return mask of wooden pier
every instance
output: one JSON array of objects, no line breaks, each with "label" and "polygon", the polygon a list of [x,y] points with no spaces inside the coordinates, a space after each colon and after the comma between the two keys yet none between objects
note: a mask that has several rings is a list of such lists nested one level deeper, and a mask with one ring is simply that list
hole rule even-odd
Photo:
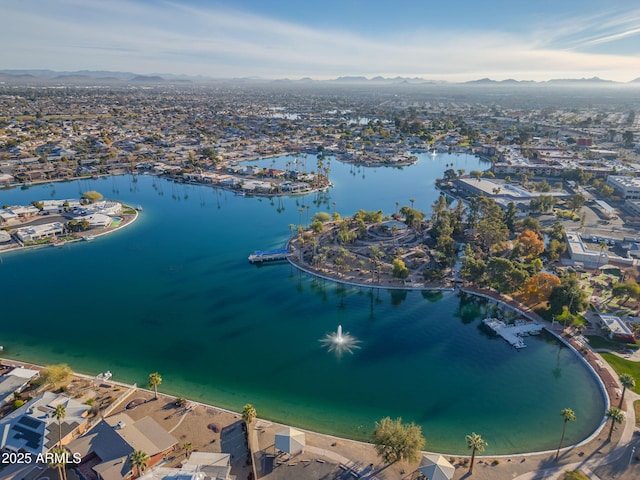
[{"label": "wooden pier", "polygon": [[525,335],[538,335],[544,327],[543,325],[533,322],[517,321],[512,325],[508,325],[504,322],[495,318],[486,318],[482,322],[498,335],[504,339],[511,345],[517,349],[525,348],[526,345],[521,337]]},{"label": "wooden pier", "polygon": [[276,249],[278,250],[260,251],[256,251],[248,257],[249,263],[258,263],[274,261],[282,260],[286,260],[290,253],[288,249]]}]

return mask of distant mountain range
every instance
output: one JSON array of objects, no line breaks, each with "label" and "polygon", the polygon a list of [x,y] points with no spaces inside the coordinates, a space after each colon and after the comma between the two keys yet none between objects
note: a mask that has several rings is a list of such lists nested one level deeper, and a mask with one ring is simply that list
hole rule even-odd
[{"label": "distant mountain range", "polygon": [[598,77],[574,79],[553,79],[546,81],[518,80],[508,79],[499,81],[487,78],[458,83],[442,81],[430,80],[418,77],[398,77],[388,78],[380,76],[369,78],[362,76],[343,76],[330,80],[314,80],[308,77],[297,80],[286,79],[270,80],[257,77],[247,77],[230,79],[168,74],[160,74],[142,75],[130,72],[96,71],[85,70],[72,72],[61,72],[50,70],[0,70],[0,83],[15,84],[131,84],[186,83],[203,83],[215,81],[255,82],[305,84],[321,83],[338,84],[403,85],[453,85],[494,86],[571,85],[596,86],[640,84],[640,77],[628,82],[618,82],[602,79]]}]

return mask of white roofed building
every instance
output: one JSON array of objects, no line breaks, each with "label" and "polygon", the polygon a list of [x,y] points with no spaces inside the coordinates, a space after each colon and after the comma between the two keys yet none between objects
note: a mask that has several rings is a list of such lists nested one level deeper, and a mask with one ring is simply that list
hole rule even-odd
[{"label": "white roofed building", "polygon": [[64,223],[59,222],[50,223],[20,228],[15,230],[16,237],[22,242],[34,241],[49,237],[54,237],[64,232]]}]

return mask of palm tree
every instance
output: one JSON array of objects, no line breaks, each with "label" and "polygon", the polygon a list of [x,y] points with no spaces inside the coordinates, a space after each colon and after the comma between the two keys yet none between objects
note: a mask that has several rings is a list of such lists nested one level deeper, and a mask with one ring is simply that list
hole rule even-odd
[{"label": "palm tree", "polygon": [[556,454],[555,460],[558,460],[559,453],[562,443],[564,439],[566,427],[567,422],[576,420],[576,416],[572,409],[568,408],[564,408],[560,413],[563,418],[563,425],[562,434],[558,448]]},{"label": "palm tree", "polygon": [[58,422],[59,428],[59,441],[58,445],[62,447],[62,435],[61,422],[66,416],[66,409],[64,405],[62,404],[58,404],[60,405],[57,405],[53,413],[54,419],[55,417]]},{"label": "palm tree", "polygon": [[188,457],[191,452],[193,449],[192,443],[190,442],[184,442],[182,445],[182,446],[185,451],[185,457]]},{"label": "palm tree", "polygon": [[247,427],[247,432],[249,429],[249,427],[252,421],[256,418],[257,414],[256,409],[250,404],[246,404],[244,407],[242,414],[242,417],[245,422]]},{"label": "palm tree", "polygon": [[154,389],[155,397],[156,400],[157,398],[157,388],[162,382],[162,378],[158,372],[156,372],[149,374],[148,381],[148,383],[149,387]]},{"label": "palm tree", "polygon": [[622,409],[625,394],[627,388],[635,388],[635,379],[632,375],[628,374],[622,374],[619,378],[621,385],[622,383],[623,389],[622,394],[620,400],[619,406],[618,408]]},{"label": "palm tree", "polygon": [[470,476],[472,473],[475,457],[476,451],[483,452],[488,443],[482,439],[480,435],[474,432],[470,435],[466,435],[466,440],[468,448],[472,449],[472,453],[470,465],[468,472]]},{"label": "palm tree", "polygon": [[66,460],[67,450],[61,447],[56,447],[49,452],[53,454],[53,456],[48,456],[49,460],[48,466],[52,468],[54,467],[57,469],[58,473],[59,480],[66,480],[67,478],[65,464],[66,466]]},{"label": "palm tree", "polygon": [[611,420],[611,425],[608,436],[608,440],[610,441],[612,436],[613,430],[616,423],[621,423],[624,419],[624,412],[618,408],[614,407],[610,407],[607,411],[605,416]]},{"label": "palm tree", "polygon": [[137,477],[141,477],[143,470],[147,467],[147,463],[149,459],[148,455],[144,451],[136,450],[129,455],[129,459],[131,462],[133,467],[137,468]]}]

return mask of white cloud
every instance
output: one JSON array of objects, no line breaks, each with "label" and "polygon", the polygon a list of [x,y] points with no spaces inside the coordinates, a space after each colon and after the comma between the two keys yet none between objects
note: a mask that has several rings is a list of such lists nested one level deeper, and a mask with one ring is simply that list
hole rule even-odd
[{"label": "white cloud", "polygon": [[0,41],[13,47],[0,53],[0,68],[31,68],[123,70],[145,73],[186,73],[226,77],[256,75],[268,77],[304,77],[326,78],[341,75],[406,75],[458,80],[489,76],[496,78],[545,79],[563,76],[598,76],[625,81],[640,76],[639,56],[587,53],[584,48],[630,37],[640,32],[632,23],[640,16],[597,16],[557,20],[519,35],[487,31],[438,31],[430,24],[428,32],[405,32],[387,36],[372,35],[368,37],[344,31],[321,29],[228,9],[198,8],[167,2],[154,7],[128,0],[89,3],[78,0],[62,0],[55,2],[17,2],[12,0],[4,9],[9,20],[0,34]]}]

